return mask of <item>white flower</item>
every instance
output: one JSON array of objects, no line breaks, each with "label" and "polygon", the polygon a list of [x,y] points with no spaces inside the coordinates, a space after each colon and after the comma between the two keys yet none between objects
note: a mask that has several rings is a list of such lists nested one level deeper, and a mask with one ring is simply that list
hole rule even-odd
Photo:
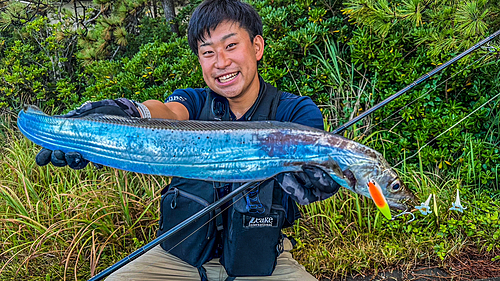
[{"label": "white flower", "polygon": [[452,202],[452,207],[448,210],[455,210],[463,213],[463,209],[464,210],[468,208],[462,206],[461,203],[459,195],[459,191],[457,188],[457,193],[456,200],[453,204]]},{"label": "white flower", "polygon": [[415,206],[416,209],[420,211],[423,215],[427,215],[431,213],[433,213],[432,212],[429,205],[430,203],[431,197],[432,199],[432,194],[429,194],[429,196],[427,200],[419,206]]}]

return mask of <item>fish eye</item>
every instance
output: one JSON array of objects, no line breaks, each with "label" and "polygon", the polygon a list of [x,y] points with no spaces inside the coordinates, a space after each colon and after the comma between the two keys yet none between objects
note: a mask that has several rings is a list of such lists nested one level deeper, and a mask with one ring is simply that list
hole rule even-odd
[{"label": "fish eye", "polygon": [[398,191],[401,187],[402,186],[398,183],[400,182],[396,182],[396,183],[392,185],[392,191],[394,192]]}]

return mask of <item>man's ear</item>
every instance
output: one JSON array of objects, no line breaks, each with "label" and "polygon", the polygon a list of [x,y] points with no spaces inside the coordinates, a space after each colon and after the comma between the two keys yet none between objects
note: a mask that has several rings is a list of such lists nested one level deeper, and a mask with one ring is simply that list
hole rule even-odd
[{"label": "man's ear", "polygon": [[256,60],[259,61],[261,60],[263,56],[264,46],[264,40],[262,36],[261,35],[257,35],[254,37],[253,44],[255,51],[256,56]]}]

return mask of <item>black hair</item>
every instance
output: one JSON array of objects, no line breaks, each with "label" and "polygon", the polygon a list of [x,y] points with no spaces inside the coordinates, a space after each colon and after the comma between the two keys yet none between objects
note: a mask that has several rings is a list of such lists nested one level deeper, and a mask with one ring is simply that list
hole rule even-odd
[{"label": "black hair", "polygon": [[194,11],[189,22],[188,33],[188,42],[192,51],[198,56],[198,42],[205,40],[205,35],[210,36],[210,31],[215,30],[218,25],[223,22],[226,21],[237,23],[249,33],[252,43],[256,35],[262,36],[262,21],[260,16],[252,6],[238,0],[205,0]]}]

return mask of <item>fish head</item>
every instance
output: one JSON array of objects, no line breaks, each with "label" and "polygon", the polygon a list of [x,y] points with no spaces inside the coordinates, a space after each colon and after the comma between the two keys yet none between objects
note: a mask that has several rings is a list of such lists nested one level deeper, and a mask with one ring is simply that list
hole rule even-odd
[{"label": "fish head", "polygon": [[374,182],[379,186],[390,208],[394,209],[405,210],[417,202],[415,196],[403,183],[396,172],[381,155],[376,159],[369,159],[356,161],[344,167],[336,166],[335,168],[336,163],[330,164],[330,175],[335,175],[333,178],[339,182],[339,184],[352,191],[361,195],[371,198],[369,190],[369,183]]}]

